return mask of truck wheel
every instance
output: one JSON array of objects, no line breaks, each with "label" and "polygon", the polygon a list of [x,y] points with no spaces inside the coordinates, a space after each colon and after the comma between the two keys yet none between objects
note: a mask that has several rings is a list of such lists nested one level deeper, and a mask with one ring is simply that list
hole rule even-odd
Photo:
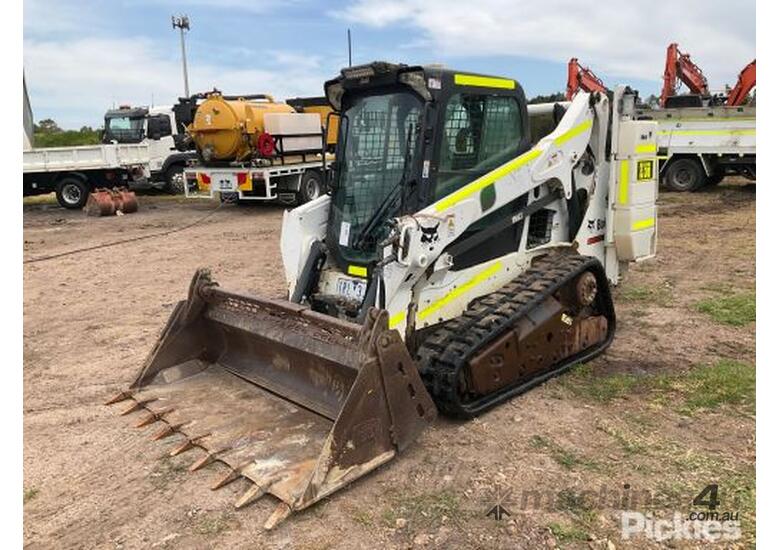
[{"label": "truck wheel", "polygon": [[694,191],[706,184],[704,172],[699,162],[689,158],[682,158],[674,161],[666,170],[664,178],[665,187],[672,191],[683,192]]},{"label": "truck wheel", "polygon": [[299,206],[317,198],[323,194],[323,187],[321,175],[315,171],[306,171],[303,175],[301,181],[300,188],[297,194],[297,201]]},{"label": "truck wheel", "polygon": [[184,166],[180,165],[173,165],[168,168],[165,173],[165,191],[171,194],[177,195],[178,194],[184,194]]},{"label": "truck wheel", "polygon": [[69,209],[81,209],[86,203],[88,198],[89,190],[89,185],[80,179],[73,177],[65,177],[56,185],[56,197],[59,204],[63,207]]}]

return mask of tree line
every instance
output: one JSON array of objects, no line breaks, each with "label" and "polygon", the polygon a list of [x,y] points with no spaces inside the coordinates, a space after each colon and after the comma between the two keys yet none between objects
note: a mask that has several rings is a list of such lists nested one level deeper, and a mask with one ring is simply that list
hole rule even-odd
[{"label": "tree line", "polygon": [[51,117],[40,121],[33,125],[35,147],[56,147],[98,144],[101,140],[101,129],[94,129],[89,126],[83,126],[78,130],[63,130]]}]

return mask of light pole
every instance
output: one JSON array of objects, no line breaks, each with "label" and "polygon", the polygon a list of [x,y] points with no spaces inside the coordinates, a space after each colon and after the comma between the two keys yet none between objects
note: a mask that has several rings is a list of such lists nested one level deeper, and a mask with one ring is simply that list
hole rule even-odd
[{"label": "light pole", "polygon": [[186,55],[184,34],[185,30],[190,31],[190,23],[187,15],[181,15],[179,16],[172,16],[171,19],[173,28],[180,28],[180,33],[183,69],[184,87],[185,97],[190,97],[188,79]]}]

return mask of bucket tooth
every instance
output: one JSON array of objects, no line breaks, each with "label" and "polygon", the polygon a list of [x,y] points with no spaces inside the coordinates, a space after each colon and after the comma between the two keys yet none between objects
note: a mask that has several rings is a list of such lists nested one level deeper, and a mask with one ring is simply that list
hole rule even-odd
[{"label": "bucket tooth", "polygon": [[133,394],[129,391],[121,391],[113,397],[104,403],[107,406],[118,403],[131,398]]},{"label": "bucket tooth", "polygon": [[179,426],[165,425],[164,427],[152,436],[152,440],[155,441],[163,439],[175,434]]},{"label": "bucket tooth", "polygon": [[192,464],[189,468],[189,472],[194,472],[202,468],[216,460],[217,456],[221,451],[217,451],[208,453],[204,456]]},{"label": "bucket tooth", "polygon": [[292,511],[291,507],[285,502],[280,502],[276,509],[272,513],[267,520],[263,526],[265,530],[270,530],[274,528],[285,519],[289,516]]},{"label": "bucket tooth", "polygon": [[241,475],[239,471],[231,469],[228,473],[220,477],[216,482],[212,484],[211,489],[216,490],[238,479]]},{"label": "bucket tooth", "polygon": [[180,445],[171,451],[170,454],[171,457],[176,456],[193,448],[197,446],[199,441],[204,438],[210,434],[204,434],[198,436],[189,438]]},{"label": "bucket tooth", "polygon": [[187,439],[180,445],[171,451],[170,454],[171,457],[176,456],[191,449],[195,446],[192,440]]},{"label": "bucket tooth", "polygon": [[140,410],[144,408],[144,402],[138,401],[134,401],[129,407],[121,412],[119,416],[124,416]]},{"label": "bucket tooth", "polygon": [[168,408],[158,412],[152,412],[145,418],[140,421],[134,426],[140,428],[151,424],[162,419],[164,415],[169,413],[174,409]]},{"label": "bucket tooth", "polygon": [[235,503],[235,508],[239,509],[249,504],[259,498],[265,493],[265,489],[259,485],[253,484]]},{"label": "bucket tooth", "polygon": [[158,420],[157,414],[151,413],[145,417],[135,424],[135,428],[141,428],[152,424]]}]

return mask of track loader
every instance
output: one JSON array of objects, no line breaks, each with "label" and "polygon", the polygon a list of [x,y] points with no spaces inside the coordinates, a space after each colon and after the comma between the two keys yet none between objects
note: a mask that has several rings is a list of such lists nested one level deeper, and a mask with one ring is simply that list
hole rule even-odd
[{"label": "track loader", "polygon": [[[158,424],[155,440],[174,435],[179,440],[171,454],[200,449],[193,471],[216,461],[227,467],[213,488],[244,477],[250,486],[236,504],[238,508],[268,493],[280,501],[264,526],[270,529],[294,511],[303,509],[397,456],[441,413],[469,419],[601,352],[612,342],[616,323],[610,289],[627,263],[655,254],[657,177],[656,122],[630,120],[637,94],[622,86],[611,94],[579,92],[569,104],[528,106],[521,86],[515,80],[427,67],[377,63],[342,70],[339,77],[324,84],[326,95],[340,118],[336,167],[331,194],[284,213],[281,247],[289,294],[285,301],[223,291],[204,269],[194,275],[187,300],[179,303],[130,389],[110,401],[130,401],[125,413],[141,412],[138,425]],[[535,143],[530,139],[530,118],[540,113],[556,116],[556,130]]]}]

